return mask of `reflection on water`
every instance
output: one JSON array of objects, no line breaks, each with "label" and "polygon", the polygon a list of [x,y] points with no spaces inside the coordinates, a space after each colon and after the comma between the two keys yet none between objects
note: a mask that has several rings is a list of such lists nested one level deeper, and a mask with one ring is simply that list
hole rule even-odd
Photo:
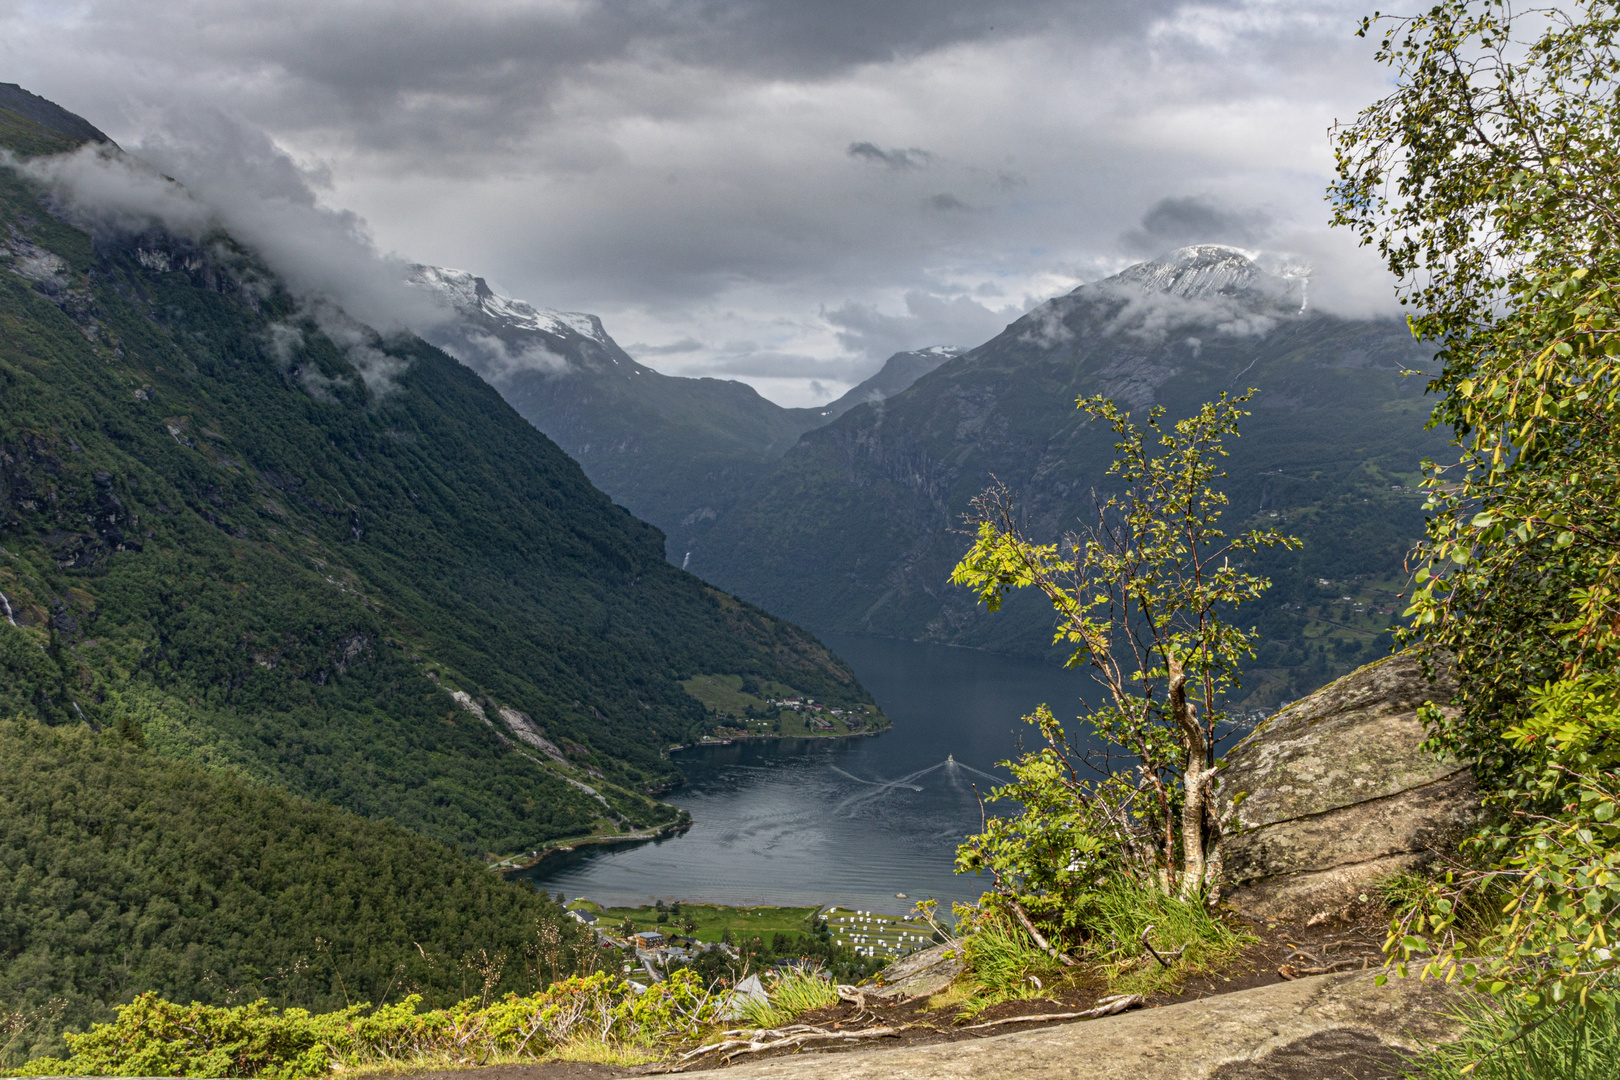
[{"label": "reflection on water", "polygon": [[969,899],[984,890],[980,879],[952,874],[955,847],[982,821],[979,794],[1007,776],[995,763],[1018,753],[1021,741],[1037,734],[1019,718],[1044,701],[1061,717],[1074,716],[1088,679],[1053,667],[964,649],[826,634],[825,642],[847,660],[893,722],[893,729],[874,737],[844,740],[767,740],[695,748],[676,755],[689,782],[667,798],[690,811],[696,824],[683,836],[615,850],[592,848],[554,857],[524,875],[538,887],[613,905],[649,903],[654,897],[725,903],[836,904],[901,913],[917,898]]}]

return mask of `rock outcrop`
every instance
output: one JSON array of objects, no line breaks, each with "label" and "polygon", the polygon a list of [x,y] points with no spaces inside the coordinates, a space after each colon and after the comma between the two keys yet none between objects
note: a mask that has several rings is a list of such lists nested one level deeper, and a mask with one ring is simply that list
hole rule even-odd
[{"label": "rock outcrop", "polygon": [[913,953],[894,962],[878,975],[875,988],[866,988],[872,995],[901,1001],[928,997],[943,991],[965,969],[961,939],[956,939]]},{"label": "rock outcrop", "polygon": [[1318,976],[1095,1020],[1063,1024],[986,1039],[826,1054],[804,1053],[726,1068],[721,1075],[730,1080],[1151,1080],[1385,1080],[1400,1076],[1400,1055],[1453,1035],[1446,1013],[1446,990],[1442,984],[1399,978],[1377,987],[1372,972]]},{"label": "rock outcrop", "polygon": [[1424,863],[1456,843],[1478,817],[1479,801],[1470,770],[1458,761],[1438,758],[1420,748],[1425,736],[1416,711],[1426,702],[1446,703],[1454,689],[1446,673],[1430,681],[1416,656],[1401,653],[1359,669],[1266,719],[1225,758],[1219,778],[1219,804],[1225,819],[1225,873],[1229,902],[1242,913],[1265,919],[1300,918],[1339,910],[1358,901],[1380,877]]}]

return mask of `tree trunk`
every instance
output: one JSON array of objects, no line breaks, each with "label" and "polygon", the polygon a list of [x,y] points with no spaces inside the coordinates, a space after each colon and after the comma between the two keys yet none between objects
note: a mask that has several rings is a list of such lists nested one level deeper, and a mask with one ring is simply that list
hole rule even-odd
[{"label": "tree trunk", "polygon": [[1179,658],[1168,658],[1170,708],[1185,752],[1183,779],[1184,801],[1181,826],[1183,861],[1180,890],[1184,896],[1194,895],[1203,887],[1206,867],[1204,835],[1205,812],[1212,772],[1208,764],[1208,742],[1196,715],[1194,705],[1186,695],[1186,674]]},{"label": "tree trunk", "polygon": [[1203,888],[1206,866],[1204,818],[1211,772],[1202,753],[1191,753],[1184,776],[1184,802],[1181,828],[1184,853],[1181,892],[1189,898]]}]

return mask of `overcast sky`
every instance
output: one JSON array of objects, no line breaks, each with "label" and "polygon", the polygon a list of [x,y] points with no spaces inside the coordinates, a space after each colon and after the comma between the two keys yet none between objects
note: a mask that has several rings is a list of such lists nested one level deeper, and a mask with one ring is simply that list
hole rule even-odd
[{"label": "overcast sky", "polygon": [[1327,229],[1323,190],[1333,167],[1327,129],[1384,93],[1387,76],[1354,33],[1364,0],[1248,0],[1185,4],[1148,0],[223,0],[0,0],[0,76],[61,103],[200,191],[314,213],[337,230],[365,234],[379,251],[483,274],[496,289],[542,306],[596,313],[633,356],[665,372],[742,378],[782,404],[811,404],[837,395],[899,349],[981,343],[1035,302],[1187,242],[1221,242],[1293,256],[1314,265],[1313,301],[1349,314],[1391,311],[1390,284],[1367,255]]}]

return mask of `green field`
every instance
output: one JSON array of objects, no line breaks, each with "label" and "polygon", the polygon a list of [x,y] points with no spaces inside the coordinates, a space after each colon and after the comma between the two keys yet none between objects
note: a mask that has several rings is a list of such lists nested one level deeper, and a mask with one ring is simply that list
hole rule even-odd
[{"label": "green field", "polygon": [[[784,683],[733,674],[706,674],[683,680],[682,685],[688,694],[702,703],[714,726],[711,734],[721,737],[761,736],[796,737],[828,737],[883,730],[890,721],[873,705],[851,701],[827,701],[815,699]],[[798,705],[783,704],[794,700]]]},{"label": "green field", "polygon": [[[779,934],[786,940],[795,942],[811,933],[814,920],[825,917],[835,945],[851,947],[858,955],[892,959],[933,943],[929,929],[922,921],[838,907],[730,907],[708,904],[669,903],[663,911],[654,906],[608,908],[582,898],[567,903],[569,909],[589,910],[600,918],[599,928],[616,937],[627,917],[636,931],[656,930],[667,935],[682,935],[706,942],[718,942],[729,931],[729,941],[738,944],[755,937],[769,943]],[[695,929],[685,929],[682,924],[689,918]]]},{"label": "green field", "polygon": [[897,957],[932,945],[934,941],[930,927],[920,919],[909,919],[872,912],[865,912],[838,907],[826,908],[825,916],[835,944],[853,947],[858,954],[879,957]]},{"label": "green field", "polygon": [[[630,919],[635,931],[656,930],[667,935],[678,934],[706,942],[718,942],[728,930],[732,942],[757,937],[768,942],[778,932],[795,940],[811,933],[813,919],[819,911],[819,907],[730,907],[708,904],[672,904],[670,910],[660,911],[654,906],[606,908],[591,901],[581,899],[570,902],[567,908],[591,911],[603,921],[598,926],[616,937],[625,918]],[[686,930],[680,923],[689,917],[696,928]]]}]

